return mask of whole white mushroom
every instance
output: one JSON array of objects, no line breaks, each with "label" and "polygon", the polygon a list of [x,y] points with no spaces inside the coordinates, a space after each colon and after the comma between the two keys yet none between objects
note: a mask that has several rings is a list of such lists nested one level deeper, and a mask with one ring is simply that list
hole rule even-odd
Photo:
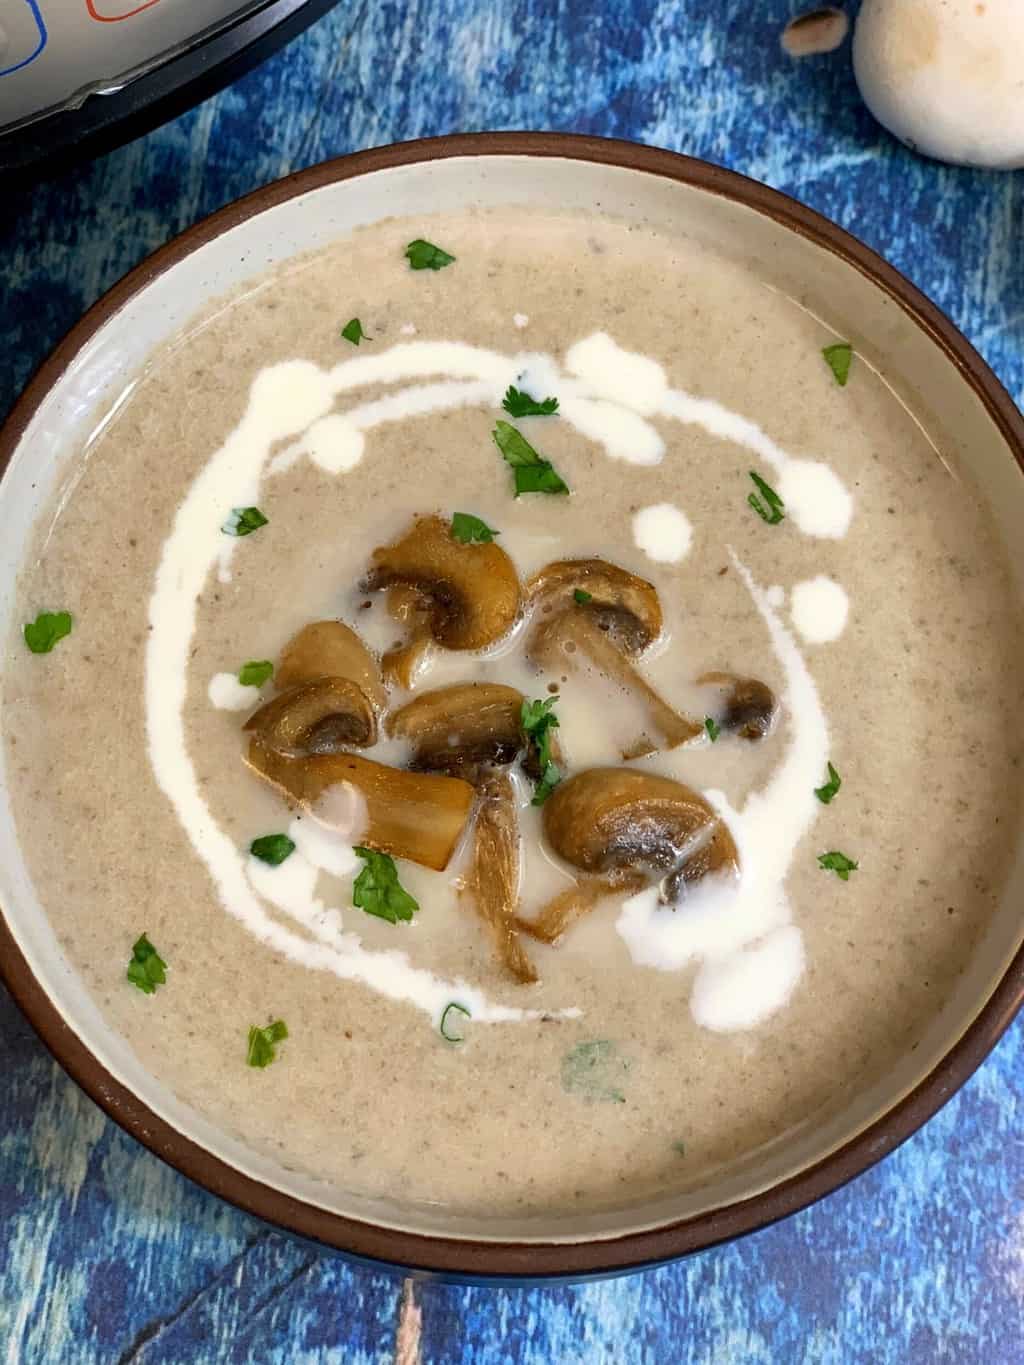
[{"label": "whole white mushroom", "polygon": [[1024,0],[864,0],[855,27],[853,53],[855,75],[863,98],[874,116],[899,139],[923,154],[952,163],[1006,169],[1024,166]]}]

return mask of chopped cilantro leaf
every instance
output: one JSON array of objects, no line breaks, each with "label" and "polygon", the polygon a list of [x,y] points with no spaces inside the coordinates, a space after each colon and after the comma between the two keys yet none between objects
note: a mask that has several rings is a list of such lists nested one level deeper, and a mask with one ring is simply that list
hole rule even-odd
[{"label": "chopped cilantro leaf", "polygon": [[546,699],[530,701],[524,700],[521,707],[521,726],[535,761],[535,770],[540,775],[535,781],[535,789],[532,804],[538,806],[545,802],[561,779],[561,773],[551,754],[551,731],[559,726],[558,718],[553,714],[553,707],[559,699],[557,694]]},{"label": "chopped cilantro leaf", "polygon": [[502,405],[503,409],[514,417],[553,415],[558,412],[559,403],[557,397],[552,396],[540,401],[510,385],[505,394]]},{"label": "chopped cilantro leaf", "polygon": [[221,527],[222,533],[239,537],[248,535],[268,524],[268,520],[258,508],[254,507],[242,508],[232,508],[230,514]]},{"label": "chopped cilantro leaf", "polygon": [[[472,1017],[470,1011],[465,1007],[457,1002],[451,1001],[445,1007],[440,1020],[439,1029],[441,1035],[448,1043],[461,1043],[464,1039],[464,1035],[460,1032],[451,1032],[448,1022],[449,1016],[452,1012],[456,1012],[468,1018]],[[457,1028],[459,1020],[453,1021]]]},{"label": "chopped cilantro leaf", "polygon": [[127,980],[133,984],[145,994],[151,994],[166,981],[166,963],[159,955],[144,932],[133,945],[132,956],[129,962],[126,973]]},{"label": "chopped cilantro leaf", "polygon": [[747,502],[767,524],[772,525],[779,523],[784,517],[784,504],[775,491],[755,471],[749,471],[749,475],[757,488],[764,498],[764,504],[755,493],[749,493]]},{"label": "chopped cilantro leaf", "polygon": [[364,331],[361,323],[358,318],[353,318],[341,329],[341,337],[353,344],[358,346],[363,339],[369,341],[373,340]]},{"label": "chopped cilantro leaf", "polygon": [[276,1060],[276,1045],[288,1037],[288,1029],[283,1020],[277,1020],[264,1027],[251,1026],[248,1035],[247,1064],[251,1067],[264,1068]]},{"label": "chopped cilantro leaf", "polygon": [[245,686],[261,687],[272,675],[274,671],[274,666],[272,662],[267,660],[249,661],[242,665],[238,674],[238,681]]},{"label": "chopped cilantro leaf", "polygon": [[296,846],[293,840],[287,835],[283,833],[277,833],[256,838],[250,845],[250,853],[256,858],[270,866],[275,867],[284,862],[294,851]]},{"label": "chopped cilantro leaf", "polygon": [[474,543],[490,543],[499,533],[491,528],[479,518],[471,514],[457,512],[452,516],[451,533],[458,542],[465,544]]},{"label": "chopped cilantro leaf", "polygon": [[819,801],[826,805],[830,803],[839,791],[842,783],[840,776],[829,760],[828,765],[828,780],[826,784],[813,790]]},{"label": "chopped cilantro leaf", "polygon": [[853,349],[851,344],[847,342],[838,342],[823,348],[822,355],[832,372],[836,382],[840,386],[845,386],[848,380],[853,356]]},{"label": "chopped cilantro leaf", "polygon": [[573,595],[575,602],[582,605],[588,603],[592,600],[593,595],[585,590],[577,588],[574,591]]},{"label": "chopped cilantro leaf", "polygon": [[839,851],[830,851],[817,857],[819,864],[823,870],[833,870],[841,880],[848,881],[850,872],[858,869],[858,862]]},{"label": "chopped cilantro leaf", "polygon": [[26,623],[23,628],[24,639],[30,651],[36,654],[47,653],[51,651],[57,642],[71,633],[73,623],[73,619],[70,613],[64,611],[56,613],[41,612],[34,622]]},{"label": "chopped cilantro leaf", "polygon": [[390,856],[359,845],[353,851],[367,863],[353,883],[353,904],[368,914],[381,918],[392,924],[396,924],[400,921],[411,921],[413,915],[419,908],[418,902],[401,886],[394,860]]},{"label": "chopped cilantro leaf", "polygon": [[568,494],[570,490],[548,461],[542,457],[538,453],[514,426],[502,420],[498,420],[492,434],[494,440],[504,459],[514,470],[516,496],[528,492],[541,492],[551,494]]},{"label": "chopped cilantro leaf", "polygon": [[405,251],[405,255],[412,270],[428,269],[437,271],[453,263],[456,258],[442,249],[431,243],[422,239],[416,239],[408,244]]},{"label": "chopped cilantro leaf", "polygon": [[720,727],[711,716],[706,716],[704,723],[704,727],[711,742],[714,743],[721,733]]}]

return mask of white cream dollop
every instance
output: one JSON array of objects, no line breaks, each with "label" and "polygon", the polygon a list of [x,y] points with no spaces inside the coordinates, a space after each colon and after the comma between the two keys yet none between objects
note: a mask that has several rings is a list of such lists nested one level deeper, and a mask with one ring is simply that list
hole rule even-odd
[{"label": "white cream dollop", "polygon": [[678,563],[687,555],[692,539],[692,526],[685,514],[672,503],[658,503],[641,509],[634,515],[632,525],[634,542],[652,561],[663,563]]},{"label": "white cream dollop", "polygon": [[812,579],[799,582],[792,589],[790,601],[792,619],[799,633],[810,643],[826,643],[838,639],[845,629],[849,610],[849,599],[841,585],[827,576],[819,575]]},{"label": "white cream dollop", "polygon": [[218,709],[233,711],[239,711],[247,709],[255,709],[259,702],[260,692],[259,688],[249,685],[243,685],[234,673],[220,672],[211,677],[208,687],[208,697],[211,705]]}]

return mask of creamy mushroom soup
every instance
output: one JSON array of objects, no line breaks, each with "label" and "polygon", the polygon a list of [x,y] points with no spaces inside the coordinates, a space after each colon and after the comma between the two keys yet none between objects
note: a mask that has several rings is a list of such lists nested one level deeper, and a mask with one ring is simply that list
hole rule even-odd
[{"label": "creamy mushroom soup", "polygon": [[20,583],[22,632],[5,643],[2,726],[18,828],[38,890],[70,960],[147,1068],[226,1131],[343,1191],[499,1214],[595,1209],[708,1183],[892,1069],[948,996],[1000,896],[1019,823],[1021,614],[993,525],[942,441],[818,315],[826,309],[770,291],[746,266],[634,224],[514,211],[385,223],[296,262],[213,307],[109,402],[42,524]]}]

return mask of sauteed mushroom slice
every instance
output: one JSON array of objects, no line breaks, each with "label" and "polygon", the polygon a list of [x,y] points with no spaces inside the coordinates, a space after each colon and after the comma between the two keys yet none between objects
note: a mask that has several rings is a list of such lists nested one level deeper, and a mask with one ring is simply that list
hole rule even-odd
[{"label": "sauteed mushroom slice", "polygon": [[392,714],[388,721],[388,731],[392,736],[409,740],[414,747],[410,767],[417,770],[443,772],[476,781],[482,770],[491,765],[505,765],[511,763],[524,746],[521,725],[522,695],[516,688],[494,683],[461,683],[440,688],[421,694]]},{"label": "sauteed mushroom slice", "polygon": [[433,640],[452,650],[479,650],[502,638],[512,628],[520,610],[520,589],[515,567],[506,553],[495,543],[463,543],[453,539],[448,522],[434,515],[416,519],[408,531],[392,545],[380,547],[373,554],[371,567],[361,586],[369,592],[400,585],[414,590],[426,611]]},{"label": "sauteed mushroom slice", "polygon": [[719,723],[721,729],[734,733],[747,740],[760,740],[770,733],[777,715],[778,703],[773,691],[764,683],[757,679],[736,675],[728,672],[712,671],[697,677],[698,684],[718,685],[724,692],[724,707]]},{"label": "sauteed mushroom slice", "polygon": [[645,873],[624,869],[619,869],[606,875],[584,878],[549,901],[534,920],[518,919],[520,929],[534,938],[549,945],[555,944],[572,925],[589,913],[604,896],[616,893],[629,893],[640,889],[648,882]]},{"label": "sauteed mushroom slice", "polygon": [[705,798],[681,783],[657,775],[626,768],[595,768],[575,775],[557,787],[543,808],[544,832],[557,854],[587,873],[606,874],[617,870],[646,871],[649,879],[666,878],[662,898],[678,898],[686,886],[713,871],[738,873],[738,853],[727,828]]},{"label": "sauteed mushroom slice", "polygon": [[359,687],[376,711],[381,712],[385,708],[387,699],[377,663],[358,635],[348,626],[337,620],[324,620],[311,623],[300,630],[284,647],[275,675],[275,682],[278,689],[286,690],[298,684],[326,677],[347,679]]},{"label": "sauteed mushroom slice", "polygon": [[254,735],[249,747],[247,762],[263,778],[322,822],[337,829],[352,841],[441,871],[446,867],[461,836],[474,800],[474,788],[460,779],[403,771],[348,753],[289,755],[268,748]]},{"label": "sauteed mushroom slice", "polygon": [[350,679],[339,677],[320,677],[311,681],[301,682],[280,693],[249,717],[243,728],[254,731],[261,745],[285,755],[330,754],[349,747],[363,748],[372,746],[377,741],[377,714],[363,689]]},{"label": "sauteed mushroom slice", "polygon": [[632,658],[642,653],[661,633],[663,622],[657,591],[651,583],[609,562],[594,558],[553,561],[531,578],[526,586],[527,598],[539,615],[550,615],[568,608],[592,621],[612,639],[621,652]]},{"label": "sauteed mushroom slice", "polygon": [[471,867],[467,879],[467,891],[472,896],[477,913],[491,930],[501,962],[517,981],[526,984],[537,980],[536,969],[526,953],[519,936],[520,925],[515,912],[518,899],[519,865],[519,838],[515,793],[510,779],[504,774],[493,774],[482,784],[476,815]]},{"label": "sauteed mushroom slice", "polygon": [[387,599],[388,609],[395,620],[404,623],[409,631],[408,639],[385,653],[382,658],[382,671],[386,680],[407,690],[412,688],[417,674],[427,656],[433,641],[429,601],[414,589],[403,584],[395,584],[388,592]]},{"label": "sauteed mushroom slice", "polygon": [[702,732],[702,726],[694,720],[680,714],[664,701],[616,646],[610,633],[603,630],[586,610],[575,610],[571,605],[556,614],[541,618],[527,641],[528,656],[537,668],[557,675],[589,665],[621,687],[639,702],[644,717],[641,732],[634,743],[628,746],[622,757],[636,758],[661,748],[673,748],[694,738]]}]

